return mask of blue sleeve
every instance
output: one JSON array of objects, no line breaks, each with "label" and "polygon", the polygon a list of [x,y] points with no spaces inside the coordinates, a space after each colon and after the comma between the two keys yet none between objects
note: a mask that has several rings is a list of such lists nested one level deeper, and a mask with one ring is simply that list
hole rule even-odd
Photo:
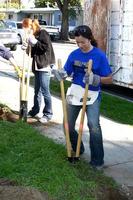
[{"label": "blue sleeve", "polygon": [[102,76],[107,76],[112,73],[112,71],[110,67],[107,59],[105,54],[102,54],[101,58],[100,63],[99,75]]},{"label": "blue sleeve", "polygon": [[0,56],[7,60],[8,60],[12,57],[13,57],[12,53],[5,47],[4,46],[0,46]]},{"label": "blue sleeve", "polygon": [[72,75],[73,69],[73,62],[71,58],[71,54],[70,54],[64,66],[64,69],[70,77],[71,73]]}]

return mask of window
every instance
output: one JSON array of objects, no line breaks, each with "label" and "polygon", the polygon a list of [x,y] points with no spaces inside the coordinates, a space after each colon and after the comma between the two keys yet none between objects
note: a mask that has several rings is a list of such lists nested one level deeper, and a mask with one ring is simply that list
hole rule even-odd
[{"label": "window", "polygon": [[38,20],[40,25],[47,25],[46,21],[44,20]]},{"label": "window", "polygon": [[9,14],[8,17],[8,19],[13,19],[13,15],[11,14]]},{"label": "window", "polygon": [[22,29],[23,27],[22,28],[22,23],[17,23],[17,27],[18,29]]},{"label": "window", "polygon": [[62,17],[61,14],[58,14],[58,22],[61,22],[62,21]]},{"label": "window", "polygon": [[8,27],[11,28],[16,28],[16,24],[13,22],[7,22]]}]

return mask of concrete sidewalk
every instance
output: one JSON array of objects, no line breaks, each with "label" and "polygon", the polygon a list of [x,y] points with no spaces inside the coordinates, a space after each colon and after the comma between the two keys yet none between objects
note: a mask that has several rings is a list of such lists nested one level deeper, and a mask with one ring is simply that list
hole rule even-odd
[{"label": "concrete sidewalk", "polygon": [[[125,186],[133,187],[133,126],[126,125],[117,123],[110,120],[106,118],[101,117],[101,124],[103,132],[104,145],[105,151],[105,163],[108,167],[104,169],[105,174],[114,178],[118,184]],[[1,72],[5,70],[0,69],[0,103],[6,104],[12,109],[18,111],[19,109],[19,82],[13,78],[13,70],[8,71],[8,75]],[[65,140],[62,128],[62,120],[63,116],[62,109],[62,103],[60,99],[52,96],[53,106],[53,110],[54,114],[53,117],[52,122],[45,126],[40,123],[40,125],[38,125],[38,129],[43,132],[49,137],[54,138],[57,142],[65,144]],[[83,156],[83,158],[89,162],[90,155],[89,148],[89,134],[85,119],[83,138],[86,150]],[[29,110],[33,104],[33,88],[30,87],[29,92],[29,102],[28,104]],[[77,124],[77,129],[79,126],[79,118]]]}]

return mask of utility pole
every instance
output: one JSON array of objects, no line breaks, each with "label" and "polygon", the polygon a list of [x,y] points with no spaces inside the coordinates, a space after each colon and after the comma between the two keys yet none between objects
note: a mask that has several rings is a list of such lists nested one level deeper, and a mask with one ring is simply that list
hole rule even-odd
[{"label": "utility pole", "polygon": [[21,0],[18,1],[19,5],[19,10],[21,7]]}]

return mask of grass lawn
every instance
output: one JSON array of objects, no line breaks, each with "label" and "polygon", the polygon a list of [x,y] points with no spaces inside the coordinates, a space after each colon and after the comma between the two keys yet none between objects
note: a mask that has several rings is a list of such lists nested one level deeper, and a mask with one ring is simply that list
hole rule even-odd
[{"label": "grass lawn", "polygon": [[97,172],[91,169],[87,163],[82,160],[76,164],[72,164],[66,161],[66,151],[63,145],[56,144],[52,140],[45,137],[41,135],[31,126],[25,123],[20,122],[12,123],[4,121],[0,121],[0,178],[6,178],[10,180],[16,181],[18,185],[27,186],[33,187],[42,191],[46,191],[53,198],[57,200],[92,200],[99,199],[100,196],[102,200],[107,200],[107,197],[104,197],[107,188],[116,188],[116,185],[111,178],[105,177],[102,172]]}]

